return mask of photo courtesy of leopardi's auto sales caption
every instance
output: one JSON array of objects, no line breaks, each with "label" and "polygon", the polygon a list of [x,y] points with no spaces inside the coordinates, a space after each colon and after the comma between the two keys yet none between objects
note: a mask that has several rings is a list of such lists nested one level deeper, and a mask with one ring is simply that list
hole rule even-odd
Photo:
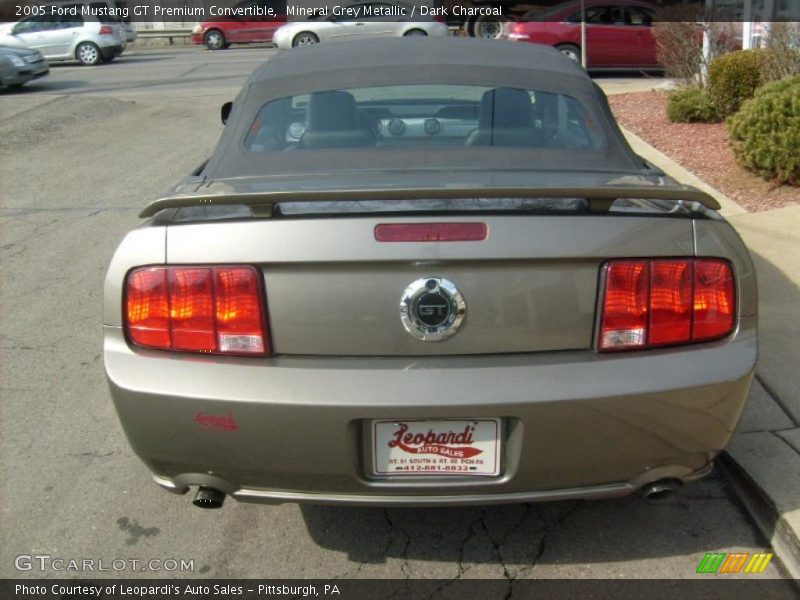
[{"label": "photo courtesy of leopardi's auto sales caption", "polygon": [[243,584],[237,583],[214,583],[198,581],[177,583],[96,583],[83,583],[69,582],[33,584],[15,583],[13,587],[14,597],[33,599],[51,598],[55,599],[100,598],[152,599],[180,597],[185,598],[196,598],[215,597],[226,598],[267,596],[293,598],[318,597],[347,598],[348,594],[343,593],[342,584],[330,583],[274,583],[249,581]]}]

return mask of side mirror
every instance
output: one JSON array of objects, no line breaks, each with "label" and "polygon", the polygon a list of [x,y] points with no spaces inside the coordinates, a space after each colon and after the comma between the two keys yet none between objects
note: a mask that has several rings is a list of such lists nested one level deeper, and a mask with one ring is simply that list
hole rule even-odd
[{"label": "side mirror", "polygon": [[223,124],[227,124],[232,108],[233,104],[234,103],[229,101],[223,104],[220,112],[221,120]]}]

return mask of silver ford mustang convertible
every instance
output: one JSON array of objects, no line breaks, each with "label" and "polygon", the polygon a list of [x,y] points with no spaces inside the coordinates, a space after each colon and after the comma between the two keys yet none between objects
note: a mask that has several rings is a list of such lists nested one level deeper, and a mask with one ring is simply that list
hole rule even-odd
[{"label": "silver ford mustang convertible", "polygon": [[104,305],[104,358],[111,394],[130,444],[163,488],[181,494],[197,486],[196,505],[217,508],[228,495],[239,501],[365,504],[404,506],[493,503],[620,496],[639,490],[649,496],[664,494],[706,474],[730,438],[744,406],[756,362],[756,279],[749,254],[711,196],[676,182],[632,152],[612,117],[603,93],[574,62],[545,47],[466,39],[400,38],[304,48],[274,57],[253,73],[234,102],[223,109],[225,129],[209,161],[141,212],[144,222],[124,238],[108,269]]}]

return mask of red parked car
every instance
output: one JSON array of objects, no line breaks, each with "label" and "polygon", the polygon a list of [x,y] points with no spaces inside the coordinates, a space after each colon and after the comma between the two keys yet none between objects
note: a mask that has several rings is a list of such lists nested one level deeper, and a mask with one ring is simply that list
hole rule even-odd
[{"label": "red parked car", "polygon": [[265,13],[271,8],[273,14],[261,17],[246,16],[241,18],[233,17],[220,17],[216,20],[204,22],[198,25],[193,29],[191,41],[197,44],[204,44],[211,50],[226,49],[231,43],[248,43],[271,42],[275,31],[287,22],[287,0],[244,0],[236,4],[234,8],[261,7],[261,13]]},{"label": "red parked car", "polygon": [[[657,48],[652,28],[653,15],[656,8],[653,4],[637,0],[586,0],[586,23],[587,69],[661,69],[657,57]],[[569,0],[540,13],[531,13],[521,21],[507,23],[501,38],[516,41],[546,44],[555,47],[569,57],[577,61],[581,60],[581,2],[574,0]]]}]

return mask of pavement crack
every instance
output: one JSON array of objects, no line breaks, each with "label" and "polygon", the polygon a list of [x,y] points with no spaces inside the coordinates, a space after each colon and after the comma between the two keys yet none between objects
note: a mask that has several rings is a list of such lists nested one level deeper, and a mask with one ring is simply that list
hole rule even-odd
[{"label": "pavement crack", "polygon": [[537,553],[533,558],[529,567],[526,567],[525,571],[531,570],[542,558],[547,550],[548,544],[548,537],[552,531],[561,526],[583,503],[583,501],[577,501],[561,515],[553,521],[546,525],[542,531]]},{"label": "pavement crack", "polygon": [[117,450],[113,450],[103,453],[96,451],[85,452],[79,453],[70,453],[66,455],[68,456],[83,458],[106,458],[115,454]]},{"label": "pavement crack", "polygon": [[467,545],[477,533],[476,529],[480,524],[483,517],[482,515],[468,525],[467,532],[464,538],[459,542],[459,554],[456,564],[457,568],[457,572],[456,576],[448,580],[438,587],[428,596],[428,600],[432,600],[439,593],[446,589],[456,581],[462,578],[465,572],[463,564]]},{"label": "pavement crack", "polygon": [[482,508],[479,522],[483,528],[487,538],[492,546],[497,559],[503,570],[503,577],[508,583],[508,588],[504,598],[505,600],[509,599],[512,593],[512,583],[517,576],[509,571],[508,566],[503,559],[502,546],[511,534],[519,528],[527,516],[526,514],[510,529],[506,533],[500,541],[496,540],[492,535],[486,521],[486,509]]},{"label": "pavement crack", "polygon": [[403,537],[402,548],[400,553],[401,563],[401,572],[406,580],[412,578],[412,572],[408,558],[408,553],[411,542],[411,536],[406,529],[394,521],[391,517],[390,509],[384,507],[384,518],[389,527],[388,539],[384,554],[388,555],[389,551],[396,541],[395,534],[399,532]]},{"label": "pavement crack", "polygon": [[797,421],[792,414],[781,397],[777,393],[771,385],[767,383],[761,374],[757,372],[755,376],[756,381],[761,385],[767,394],[780,408],[783,412],[796,426],[800,426],[800,422]]}]

